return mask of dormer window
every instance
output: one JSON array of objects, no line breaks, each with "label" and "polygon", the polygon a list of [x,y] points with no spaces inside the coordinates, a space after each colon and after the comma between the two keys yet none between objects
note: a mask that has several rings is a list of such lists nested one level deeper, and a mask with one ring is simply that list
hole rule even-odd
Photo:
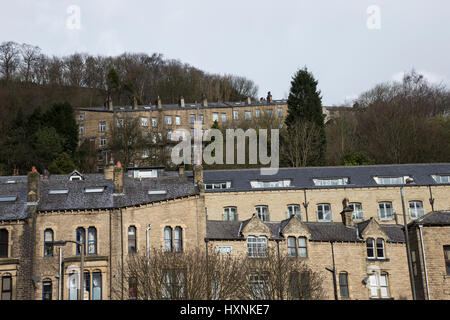
[{"label": "dormer window", "polygon": [[219,189],[227,189],[231,188],[231,181],[226,181],[226,182],[208,183],[205,184],[205,188],[206,190]]},{"label": "dormer window", "polygon": [[434,180],[436,183],[441,184],[450,184],[450,174],[447,174],[443,175],[433,175],[431,176]]},{"label": "dormer window", "polygon": [[90,188],[85,188],[85,193],[100,193],[104,192],[105,188],[106,187],[92,187]]},{"label": "dormer window", "polygon": [[48,194],[49,193],[51,195],[63,194],[67,194],[68,193],[68,189],[52,189],[54,190],[49,190]]},{"label": "dormer window", "polygon": [[379,177],[373,177],[376,183],[382,185],[400,185],[405,184],[408,179],[413,179],[409,176],[381,176]]},{"label": "dormer window", "polygon": [[74,180],[76,181],[83,180],[83,177],[81,173],[80,173],[76,170],[74,171],[70,174],[69,179],[70,181],[74,181]]},{"label": "dormer window", "polygon": [[0,197],[0,202],[15,202],[17,200],[17,196],[3,196],[5,197]]},{"label": "dormer window", "polygon": [[148,193],[148,195],[163,195],[167,194],[167,191],[165,190],[149,190]]},{"label": "dormer window", "polygon": [[340,178],[321,178],[313,179],[314,184],[317,186],[327,186],[344,185],[349,184],[349,178],[347,177],[344,177]]},{"label": "dormer window", "polygon": [[252,188],[277,188],[290,187],[291,185],[291,180],[285,179],[287,180],[267,181],[258,181],[256,180],[250,181],[250,184]]}]

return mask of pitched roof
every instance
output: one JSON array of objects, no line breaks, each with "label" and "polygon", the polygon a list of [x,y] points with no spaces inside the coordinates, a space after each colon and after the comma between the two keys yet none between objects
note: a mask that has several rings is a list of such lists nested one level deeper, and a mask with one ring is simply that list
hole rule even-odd
[{"label": "pitched roof", "polygon": [[[227,181],[231,181],[231,188],[227,189],[218,189],[206,190],[206,192],[228,192],[258,190],[279,190],[302,189],[345,188],[352,188],[381,187],[386,186],[377,184],[373,177],[378,176],[410,176],[414,179],[414,183],[410,186],[419,186],[438,185],[431,176],[437,174],[450,174],[450,163],[438,163],[434,164],[413,164],[391,165],[351,166],[321,167],[285,168],[280,168],[277,174],[273,175],[261,175],[260,169],[209,170],[203,171],[204,179],[204,183],[215,183]],[[268,181],[285,180],[291,180],[291,187],[267,188],[251,189],[250,180]],[[312,180],[316,178],[339,178],[344,177],[349,178],[349,184],[329,186],[316,186]],[[192,172],[190,171],[185,174],[192,177]]]},{"label": "pitched roof", "polygon": [[[41,176],[40,183],[40,197],[37,207],[37,211],[91,210],[108,209],[145,204],[166,200],[191,196],[199,193],[198,188],[190,181],[183,177],[169,175],[156,178],[142,179],[135,179],[124,176],[124,190],[122,194],[114,194],[114,184],[112,180],[104,179],[103,174],[84,174],[82,180],[70,180],[68,175],[52,175],[47,179]],[[0,177],[0,198],[14,197],[14,201],[0,201],[0,221],[13,220],[21,220],[28,217],[27,204],[27,193],[28,189],[26,176]]]},{"label": "pitched roof", "polygon": [[[310,241],[324,241],[328,242],[332,241],[341,242],[363,242],[359,232],[357,232],[357,227],[346,227],[343,223],[337,222],[302,222],[310,231],[311,234]],[[249,220],[243,221],[223,221],[207,220],[207,227],[206,238],[210,240],[246,240],[240,233],[245,223],[248,223]],[[381,225],[381,228],[385,231],[388,236],[387,242],[405,242],[401,225]],[[284,220],[280,222],[264,222],[270,229],[272,233],[271,239],[284,239],[280,232],[286,224],[288,220]]]},{"label": "pitched roof", "polygon": [[409,225],[424,225],[428,226],[437,225],[450,225],[450,210],[443,210],[445,211],[440,211],[430,212],[419,218],[410,223]]},{"label": "pitched roof", "polygon": [[[15,197],[14,201],[0,202],[0,221],[21,220],[28,218],[27,193],[28,188],[26,181],[26,176],[15,176],[13,177],[0,177],[0,198],[7,197]],[[12,181],[9,183],[6,181]]]}]

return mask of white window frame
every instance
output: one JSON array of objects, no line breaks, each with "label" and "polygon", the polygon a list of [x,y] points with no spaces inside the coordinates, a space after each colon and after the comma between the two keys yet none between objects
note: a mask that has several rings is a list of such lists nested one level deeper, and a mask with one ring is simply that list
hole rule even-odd
[{"label": "white window frame", "polygon": [[233,120],[238,120],[239,118],[239,114],[237,110],[236,110],[234,111],[233,112]]},{"label": "white window frame", "polygon": [[165,121],[166,125],[172,125],[172,116],[168,115],[165,116]]},{"label": "white window frame", "polygon": [[148,118],[146,117],[141,117],[141,125],[144,127],[148,127]]},{"label": "white window frame", "polygon": [[264,236],[258,236],[260,237],[253,236],[249,236],[247,239],[247,249],[248,257],[251,258],[265,258],[267,255],[267,238]]},{"label": "white window frame", "polygon": [[256,207],[255,205],[255,210],[259,218],[263,221],[270,221],[270,215],[269,210],[267,205],[257,205]]},{"label": "white window frame", "polygon": [[[419,200],[412,200],[408,202],[409,211],[409,215],[411,219],[416,219],[422,217],[424,214],[423,202]],[[413,205],[413,208],[411,208],[411,205]]]},{"label": "white window frame", "polygon": [[[348,205],[353,209],[352,219],[355,221],[360,221],[364,220],[364,212],[362,207],[362,203],[358,202],[352,202]],[[360,208],[357,208],[358,207]]]},{"label": "white window frame", "polygon": [[[394,219],[394,213],[393,206],[391,201],[382,201],[378,202],[378,209],[379,219],[382,221],[389,221]],[[390,209],[391,213],[391,215],[390,217],[386,214],[389,213],[389,209]],[[386,204],[390,204],[391,208],[389,208],[385,207],[388,205]],[[382,213],[384,213],[384,217],[382,217]],[[380,205],[384,206],[381,209]]]},{"label": "white window frame", "polygon": [[388,274],[386,273],[381,273],[376,272],[376,273],[370,275],[369,278],[369,283],[370,297],[373,298],[388,298],[390,297],[389,288],[389,283]]},{"label": "white window frame", "polygon": [[233,206],[228,206],[223,208],[223,221],[236,221],[237,219],[237,207]]},{"label": "white window frame", "polygon": [[245,111],[244,114],[244,119],[247,120],[251,120],[251,111]]},{"label": "white window frame", "polygon": [[157,125],[157,118],[156,117],[152,117],[151,120],[152,127],[156,127]]},{"label": "white window frame", "polygon": [[226,113],[223,113],[222,112],[221,117],[222,122],[226,122],[227,121],[227,117]]},{"label": "white window frame", "polygon": [[[286,210],[287,216],[288,219],[295,214],[301,221],[301,208],[299,204],[290,204],[286,206]],[[298,211],[294,209],[297,208],[298,208]]]},{"label": "white window frame", "polygon": [[[329,203],[320,203],[318,204],[317,205],[317,220],[320,222],[331,222],[332,220],[332,215],[331,204]],[[322,213],[322,217],[321,219],[319,215],[321,213]],[[329,216],[329,219],[325,219],[327,218],[324,216]],[[326,208],[327,205],[329,210],[325,210]]]},{"label": "white window frame", "polygon": [[99,124],[99,132],[106,132],[106,121],[100,121]]},{"label": "white window frame", "polygon": [[178,126],[182,125],[181,124],[181,117],[179,116],[175,116],[175,124]]}]

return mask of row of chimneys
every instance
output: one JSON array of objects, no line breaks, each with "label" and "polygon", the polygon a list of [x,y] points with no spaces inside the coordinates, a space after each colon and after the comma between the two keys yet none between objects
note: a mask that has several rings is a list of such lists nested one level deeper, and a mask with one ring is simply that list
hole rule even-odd
[{"label": "row of chimneys", "polygon": [[[108,96],[106,101],[105,104],[105,108],[110,111],[113,111],[113,104],[112,100],[110,96]],[[204,108],[208,106],[208,102],[205,94],[202,95],[202,100],[201,104]],[[156,101],[155,103],[158,109],[162,108],[162,101],[160,97],[158,96]],[[185,107],[185,101],[183,96],[180,96],[179,100],[178,101],[178,105],[182,107]],[[137,99],[134,95],[133,98],[133,108],[135,111],[138,107]],[[247,96],[246,102],[248,105],[252,104],[251,96]],[[267,100],[268,102],[272,102],[272,96],[269,91],[268,93]]]}]

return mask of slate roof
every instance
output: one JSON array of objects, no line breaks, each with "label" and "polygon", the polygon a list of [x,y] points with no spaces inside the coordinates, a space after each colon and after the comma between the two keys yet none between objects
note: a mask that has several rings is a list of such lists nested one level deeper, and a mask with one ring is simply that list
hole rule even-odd
[{"label": "slate roof", "polygon": [[410,223],[409,225],[413,225],[412,226],[421,224],[427,226],[450,225],[450,210],[446,210],[444,211],[440,211],[430,212],[419,218]]},{"label": "slate roof", "polygon": [[[22,220],[28,218],[27,201],[27,183],[26,176],[17,176],[13,177],[0,177],[0,197],[4,197],[17,196],[16,200],[12,202],[0,202],[0,221]],[[16,183],[7,183],[8,179],[10,181],[16,181]]]},{"label": "slate roof", "polygon": [[[277,174],[273,175],[261,175],[259,169],[212,170],[205,170],[203,174],[204,176],[204,183],[216,183],[220,182],[231,181],[231,188],[227,189],[218,189],[206,190],[206,192],[225,192],[265,190],[319,189],[328,188],[348,188],[355,187],[362,188],[387,186],[377,184],[373,178],[376,176],[410,176],[414,179],[414,183],[410,186],[419,186],[438,185],[431,176],[435,174],[450,174],[450,163],[437,163],[435,164],[413,164],[391,165],[353,166],[319,167],[291,168],[280,168]],[[291,180],[291,186],[280,188],[265,188],[252,189],[250,185],[251,180],[269,181],[280,180]],[[315,178],[339,178],[344,177],[349,178],[349,184],[338,186],[315,186],[313,180]],[[192,177],[192,172],[190,171],[185,174]]]},{"label": "slate roof", "polygon": [[[156,178],[142,179],[135,179],[124,176],[124,192],[120,194],[114,194],[114,185],[112,180],[104,179],[103,174],[84,174],[82,180],[76,180],[70,181],[68,175],[51,175],[47,180],[41,175],[40,182],[40,197],[37,207],[37,211],[90,210],[109,209],[146,204],[166,200],[197,195],[199,191],[192,182],[183,177],[169,175]],[[18,196],[16,201],[0,202],[0,221],[21,220],[28,217],[27,208],[27,195],[28,189],[26,176],[15,176],[13,177],[0,177],[0,197]],[[104,191],[90,193],[84,192],[88,188],[100,188]],[[66,193],[51,194],[49,190],[67,190]],[[164,194],[148,194],[149,191],[164,191]],[[15,183],[7,183],[7,181],[15,181]]]},{"label": "slate roof", "polygon": [[[328,242],[332,241],[343,242],[364,242],[360,235],[362,234],[356,231],[358,227],[346,227],[342,222],[303,222],[307,227],[311,234],[310,241],[323,241]],[[249,220],[243,221],[219,221],[207,220],[206,238],[210,240],[246,240],[239,232]],[[401,225],[381,225],[381,227],[388,235],[388,242],[405,242]],[[271,239],[284,239],[280,232],[287,223],[287,219],[280,222],[264,222],[272,232]],[[366,222],[362,227],[368,226]]]},{"label": "slate roof", "polygon": [[[155,105],[146,105],[138,106],[136,110],[131,106],[114,106],[114,111],[119,112],[147,111],[164,110],[188,110],[216,108],[231,108],[252,106],[283,105],[287,105],[287,100],[272,100],[271,103],[256,101],[252,101],[252,103],[248,104],[245,102],[208,102],[208,106],[204,106],[200,103],[191,103],[185,102],[185,106],[183,108],[178,104],[163,104],[161,108],[159,108]],[[102,106],[100,107],[80,107],[75,109],[84,111],[105,112],[114,112],[106,109]]]}]

